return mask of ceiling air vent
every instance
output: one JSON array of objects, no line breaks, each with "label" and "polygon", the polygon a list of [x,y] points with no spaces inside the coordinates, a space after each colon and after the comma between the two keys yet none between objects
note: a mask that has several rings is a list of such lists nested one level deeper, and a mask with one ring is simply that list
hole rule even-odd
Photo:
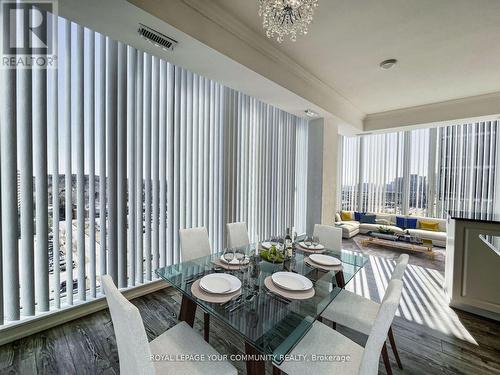
[{"label": "ceiling air vent", "polygon": [[161,33],[146,26],[142,24],[139,24],[138,32],[142,37],[156,46],[161,48],[165,50],[173,50],[174,46],[178,44],[177,41]]}]

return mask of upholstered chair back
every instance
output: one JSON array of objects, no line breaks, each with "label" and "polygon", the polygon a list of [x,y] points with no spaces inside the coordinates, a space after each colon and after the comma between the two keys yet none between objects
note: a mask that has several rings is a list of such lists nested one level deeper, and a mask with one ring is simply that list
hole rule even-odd
[{"label": "upholstered chair back", "polygon": [[233,223],[226,223],[227,233],[227,244],[228,248],[233,248],[246,246],[250,244],[247,227],[245,222],[237,222]]},{"label": "upholstered chair back", "polygon": [[409,255],[407,254],[401,254],[398,258],[395,269],[394,270],[391,277],[392,280],[397,279],[402,280],[404,275],[405,270],[408,264],[409,259]]},{"label": "upholstered chair back", "polygon": [[207,229],[204,227],[197,227],[199,228],[180,229],[179,233],[181,249],[181,259],[183,262],[209,255],[211,254],[211,248],[208,235]]},{"label": "upholstered chair back", "polygon": [[359,374],[364,375],[374,375],[378,374],[379,362],[380,354],[387,337],[388,332],[399,304],[403,287],[403,282],[400,280],[394,279],[390,281],[379,310],[365,347],[362,358],[360,367]]},{"label": "upholstered chair back", "polygon": [[151,352],[141,316],[136,306],[129,302],[118,290],[109,275],[105,275],[101,277],[101,282],[104,289],[112,320],[117,344],[119,357],[120,373],[124,375],[153,375],[155,372],[151,358]]},{"label": "upholstered chair back", "polygon": [[337,251],[342,249],[342,232],[341,228],[339,228],[332,226],[319,224],[315,224],[314,229],[313,236],[319,238],[320,243],[328,249]]}]

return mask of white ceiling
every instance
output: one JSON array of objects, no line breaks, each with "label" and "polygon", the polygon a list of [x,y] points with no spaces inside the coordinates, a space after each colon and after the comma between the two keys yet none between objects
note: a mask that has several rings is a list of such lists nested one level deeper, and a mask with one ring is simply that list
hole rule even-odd
[{"label": "white ceiling", "polygon": [[[374,113],[467,97],[500,91],[500,0],[320,0],[308,35],[299,37],[296,43],[288,41],[274,45],[304,68],[343,96],[363,113]],[[258,0],[210,0],[217,3],[245,25],[263,35],[258,9]],[[400,62],[395,68],[385,71],[379,68],[379,63],[386,58],[397,58]]]}]

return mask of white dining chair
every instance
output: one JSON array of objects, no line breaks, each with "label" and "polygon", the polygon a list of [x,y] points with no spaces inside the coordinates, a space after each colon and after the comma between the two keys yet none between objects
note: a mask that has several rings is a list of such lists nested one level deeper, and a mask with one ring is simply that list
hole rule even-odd
[{"label": "white dining chair", "polygon": [[209,255],[211,254],[211,248],[208,235],[207,229],[204,227],[199,227],[195,228],[181,229],[180,228],[179,233],[181,249],[181,259],[183,262]]},{"label": "white dining chair", "polygon": [[[183,262],[210,255],[211,253],[211,247],[208,235],[208,230],[204,227],[198,227],[196,228],[180,229],[179,233],[181,249],[181,260]],[[204,338],[206,342],[209,342],[210,320],[210,315],[206,312],[204,312]]]},{"label": "white dining chair", "polygon": [[[314,322],[312,327],[292,351],[287,359],[299,358],[299,355],[306,355],[308,360],[285,360],[278,368],[290,375],[299,374],[350,374],[373,375],[378,374],[379,360],[381,353],[386,356],[387,351],[385,342],[388,330],[392,322],[400,300],[403,284],[401,280],[391,280],[364,348],[345,336],[318,321]],[[332,356],[328,359],[312,361],[312,355],[319,355]],[[348,360],[334,360],[343,355],[349,355]]]},{"label": "white dining chair", "polygon": [[317,237],[320,243],[328,249],[332,250],[337,251],[341,250],[342,246],[342,229],[332,226],[319,224],[315,224],[313,233],[313,237]]},{"label": "white dining chair", "polygon": [[179,323],[148,343],[146,332],[138,309],[123,296],[116,287],[110,275],[104,275],[101,279],[110,311],[118,349],[120,372],[123,375],[184,374],[214,374],[218,375],[225,374],[237,374],[236,370],[228,361],[175,361],[176,356],[210,356],[216,356],[220,355],[208,344],[185,322]]},{"label": "white dining chair", "polygon": [[[330,304],[320,316],[324,319],[334,322],[334,328],[336,323],[362,333],[366,335],[370,334],[380,308],[380,304],[357,294],[347,291],[343,289]],[[391,280],[402,280],[410,257],[406,254],[401,254],[398,259],[394,270],[391,276]],[[403,368],[396,346],[392,328],[390,327],[388,333],[390,344],[399,368]]]},{"label": "white dining chair", "polygon": [[227,235],[227,248],[234,248],[248,246],[250,242],[246,222],[236,222],[234,223],[226,223]]}]

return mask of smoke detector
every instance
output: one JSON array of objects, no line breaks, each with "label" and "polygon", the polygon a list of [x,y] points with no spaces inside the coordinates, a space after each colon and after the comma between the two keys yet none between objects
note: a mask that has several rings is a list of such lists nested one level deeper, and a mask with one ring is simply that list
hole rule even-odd
[{"label": "smoke detector", "polygon": [[398,61],[395,59],[388,59],[383,61],[379,64],[382,69],[387,70],[391,68],[395,65],[396,65]]}]

